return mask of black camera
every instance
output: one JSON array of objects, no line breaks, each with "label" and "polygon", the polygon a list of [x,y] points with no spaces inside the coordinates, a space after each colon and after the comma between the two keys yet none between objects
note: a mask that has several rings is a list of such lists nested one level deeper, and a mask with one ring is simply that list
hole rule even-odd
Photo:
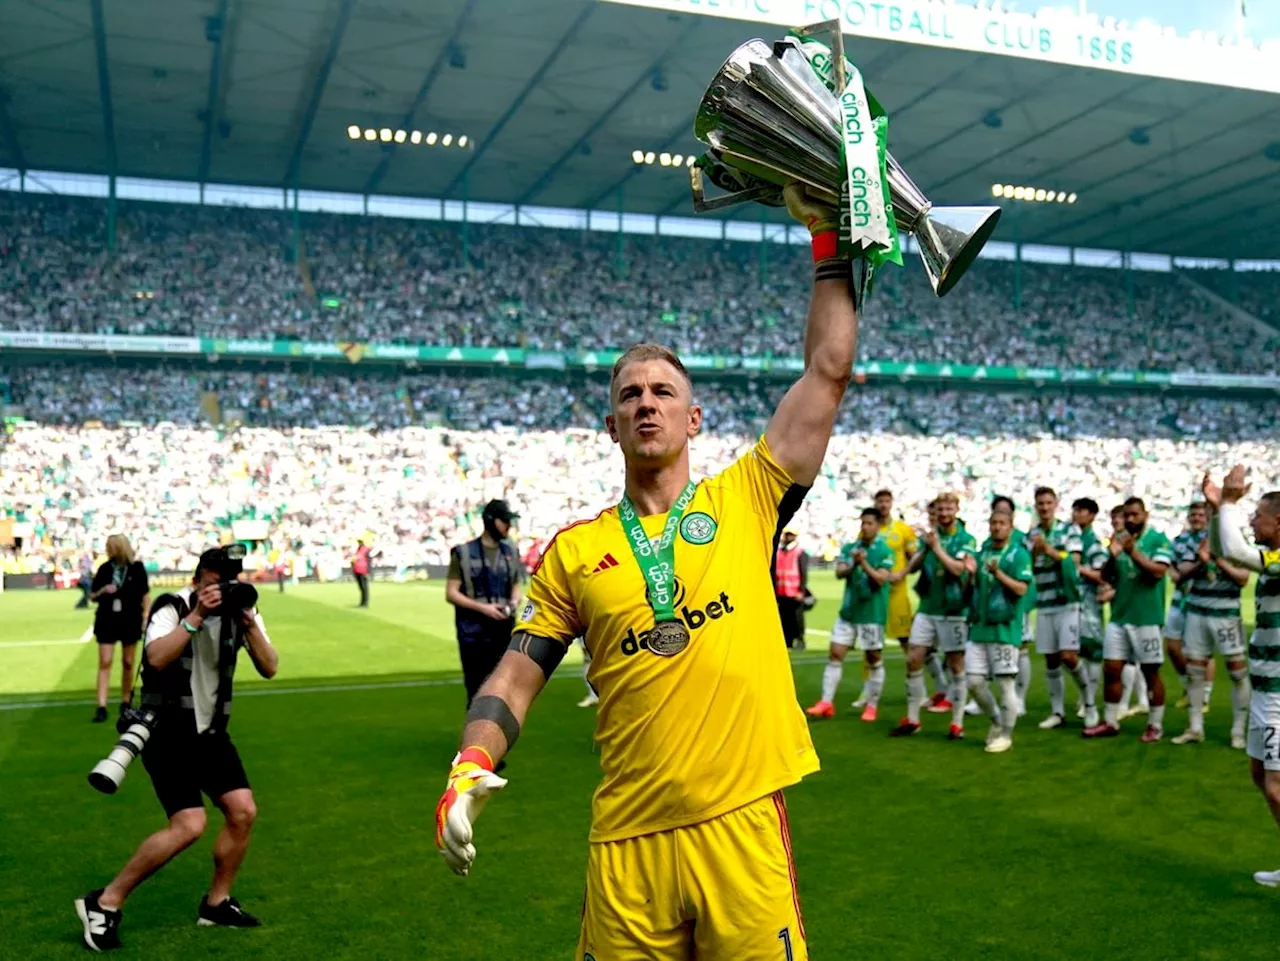
[{"label": "black camera", "polygon": [[235,543],[206,551],[199,562],[201,571],[208,570],[217,573],[219,577],[218,587],[221,594],[221,602],[218,608],[211,612],[212,616],[241,613],[255,606],[258,599],[258,592],[252,584],[238,579],[243,570],[243,560],[247,552],[242,544]]},{"label": "black camera", "polygon": [[117,730],[121,736],[107,757],[94,766],[88,777],[89,783],[97,790],[105,794],[114,794],[124,779],[129,765],[142,751],[154,730],[157,719],[157,713],[150,709],[136,709],[131,706],[125,706],[117,723]]}]

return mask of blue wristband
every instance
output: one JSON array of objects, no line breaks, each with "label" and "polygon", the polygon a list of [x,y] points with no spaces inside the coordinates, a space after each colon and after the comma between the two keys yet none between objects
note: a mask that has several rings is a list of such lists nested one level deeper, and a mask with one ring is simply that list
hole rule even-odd
[{"label": "blue wristband", "polygon": [[197,634],[200,628],[193,627],[184,617],[180,621],[181,626],[191,635]]}]

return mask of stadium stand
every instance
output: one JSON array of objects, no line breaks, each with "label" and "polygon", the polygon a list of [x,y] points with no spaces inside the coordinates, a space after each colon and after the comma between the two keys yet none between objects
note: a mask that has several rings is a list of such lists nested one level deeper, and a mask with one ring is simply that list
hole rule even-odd
[{"label": "stadium stand", "polygon": [[[366,530],[374,534],[390,567],[442,563],[449,545],[478,528],[478,509],[490,497],[506,496],[520,513],[523,539],[544,538],[570,518],[591,513],[618,499],[618,453],[599,428],[608,399],[605,381],[415,374],[248,372],[47,365],[0,370],[28,423],[14,427],[0,453],[0,471],[11,481],[0,495],[0,514],[32,523],[38,546],[20,559],[28,570],[66,567],[116,529],[137,530],[139,552],[162,567],[184,567],[227,518],[268,518],[276,545],[290,545],[303,570],[340,567],[343,554]],[[1206,466],[1240,461],[1254,466],[1259,487],[1280,487],[1280,468],[1266,454],[1274,439],[1271,403],[1143,393],[979,392],[864,387],[850,392],[824,469],[799,518],[810,550],[827,555],[856,529],[857,513],[878,486],[893,487],[909,520],[923,523],[923,504],[940,489],[960,490],[970,521],[981,522],[984,503],[996,492],[1012,494],[1023,508],[1020,525],[1029,524],[1029,492],[1038,484],[1054,485],[1064,497],[1093,496],[1104,504],[1132,491],[1147,497],[1158,525],[1173,534]],[[760,431],[784,383],[706,381],[697,390],[708,411],[706,435],[694,445],[695,473],[707,474],[724,465]],[[199,396],[207,391],[245,412],[245,428],[229,431],[200,424]]]},{"label": "stadium stand", "polygon": [[[0,193],[0,327],[11,329],[569,349],[622,348],[640,339],[661,340],[680,350],[743,355],[796,355],[809,281],[806,250],[798,247],[627,235],[620,256],[616,234],[472,225],[465,251],[456,224],[319,214],[301,214],[296,242],[288,212],[121,202],[116,256],[103,251],[105,204],[100,200]],[[992,261],[980,262],[950,296],[936,300],[914,260],[905,269],[884,271],[862,322],[860,356],[877,360],[1275,374],[1280,368],[1280,336],[1241,321],[1181,283],[1176,274]]]}]

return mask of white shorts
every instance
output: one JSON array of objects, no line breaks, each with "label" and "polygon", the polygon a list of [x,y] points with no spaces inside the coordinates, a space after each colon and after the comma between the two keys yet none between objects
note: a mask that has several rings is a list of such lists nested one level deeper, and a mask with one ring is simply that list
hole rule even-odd
[{"label": "white shorts", "polygon": [[1161,629],[1158,625],[1121,625],[1113,622],[1107,626],[1104,641],[1104,659],[1109,660],[1133,662],[1146,665],[1162,665],[1164,660],[1163,643]]},{"label": "white shorts", "polygon": [[965,670],[967,674],[980,675],[988,678],[1017,675],[1020,649],[1017,645],[994,643],[981,643],[969,642],[965,649]]},{"label": "white shorts", "polygon": [[1250,758],[1262,762],[1265,770],[1280,772],[1280,694],[1256,692],[1252,694],[1250,704],[1247,743],[1247,753]]},{"label": "white shorts", "polygon": [[1164,638],[1172,640],[1182,640],[1184,636],[1185,613],[1181,607],[1179,598],[1169,609],[1164,629]]},{"label": "white shorts", "polygon": [[1037,613],[1035,634],[1037,652],[1041,654],[1055,654],[1065,651],[1080,651],[1080,634],[1081,612],[1079,605],[1068,605],[1064,607],[1040,609]]},{"label": "white shorts", "polygon": [[968,623],[963,617],[942,617],[917,613],[913,620],[909,637],[909,645],[924,647],[934,649],[943,654],[964,652],[968,638]]},{"label": "white shorts", "polygon": [[869,624],[852,624],[837,617],[830,636],[831,644],[857,648],[863,651],[883,651],[885,630],[883,625]]},{"label": "white shorts", "polygon": [[1226,658],[1243,657],[1245,650],[1243,624],[1240,617],[1210,617],[1195,613],[1188,613],[1185,618],[1184,633],[1184,655],[1190,659],[1207,661],[1212,658],[1215,647]]}]

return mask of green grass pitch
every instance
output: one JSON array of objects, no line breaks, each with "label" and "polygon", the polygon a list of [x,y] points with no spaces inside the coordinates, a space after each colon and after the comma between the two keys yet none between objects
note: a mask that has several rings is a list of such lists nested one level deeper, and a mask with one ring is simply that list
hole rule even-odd
[{"label": "green grass pitch", "polygon": [[[593,712],[575,707],[583,692],[574,659],[566,663],[535,706],[509,767],[510,788],[489,806],[477,829],[479,857],[470,879],[452,877],[434,850],[432,818],[463,715],[450,613],[438,585],[374,585],[371,610],[355,610],[352,584],[264,591],[261,610],[282,657],[278,679],[261,683],[243,662],[233,728],[262,812],[236,894],[266,925],[255,932],[197,929],[194,912],[207,884],[212,833],[138,890],[125,912],[122,958],[564,959],[572,956],[581,904],[590,796],[599,774],[591,739]],[[1280,837],[1248,778],[1246,758],[1228,748],[1229,684],[1221,671],[1204,746],[1139,745],[1136,719],[1115,742],[1083,743],[1077,722],[1057,733],[1034,729],[1047,710],[1042,664],[1037,664],[1031,707],[1010,754],[989,757],[980,749],[987,722],[971,719],[971,740],[948,743],[945,718],[928,716],[924,734],[903,742],[885,736],[903,709],[902,662],[893,657],[879,725],[863,725],[848,708],[862,673],[851,659],[834,720],[813,726],[824,770],[788,792],[807,933],[815,959],[1275,959],[1280,951],[1280,894],[1252,884],[1251,871],[1280,867]],[[0,601],[0,958],[73,958],[82,952],[72,898],[104,883],[163,817],[139,765],[114,798],[93,793],[84,776],[111,745],[113,729],[89,724],[95,645],[74,643],[89,621],[70,593],[8,592]],[[826,639],[815,634],[795,666],[800,701],[816,699]],[[821,574],[811,628],[824,631],[835,617],[837,583]],[[1167,730],[1182,730],[1184,714],[1170,707]]]}]

